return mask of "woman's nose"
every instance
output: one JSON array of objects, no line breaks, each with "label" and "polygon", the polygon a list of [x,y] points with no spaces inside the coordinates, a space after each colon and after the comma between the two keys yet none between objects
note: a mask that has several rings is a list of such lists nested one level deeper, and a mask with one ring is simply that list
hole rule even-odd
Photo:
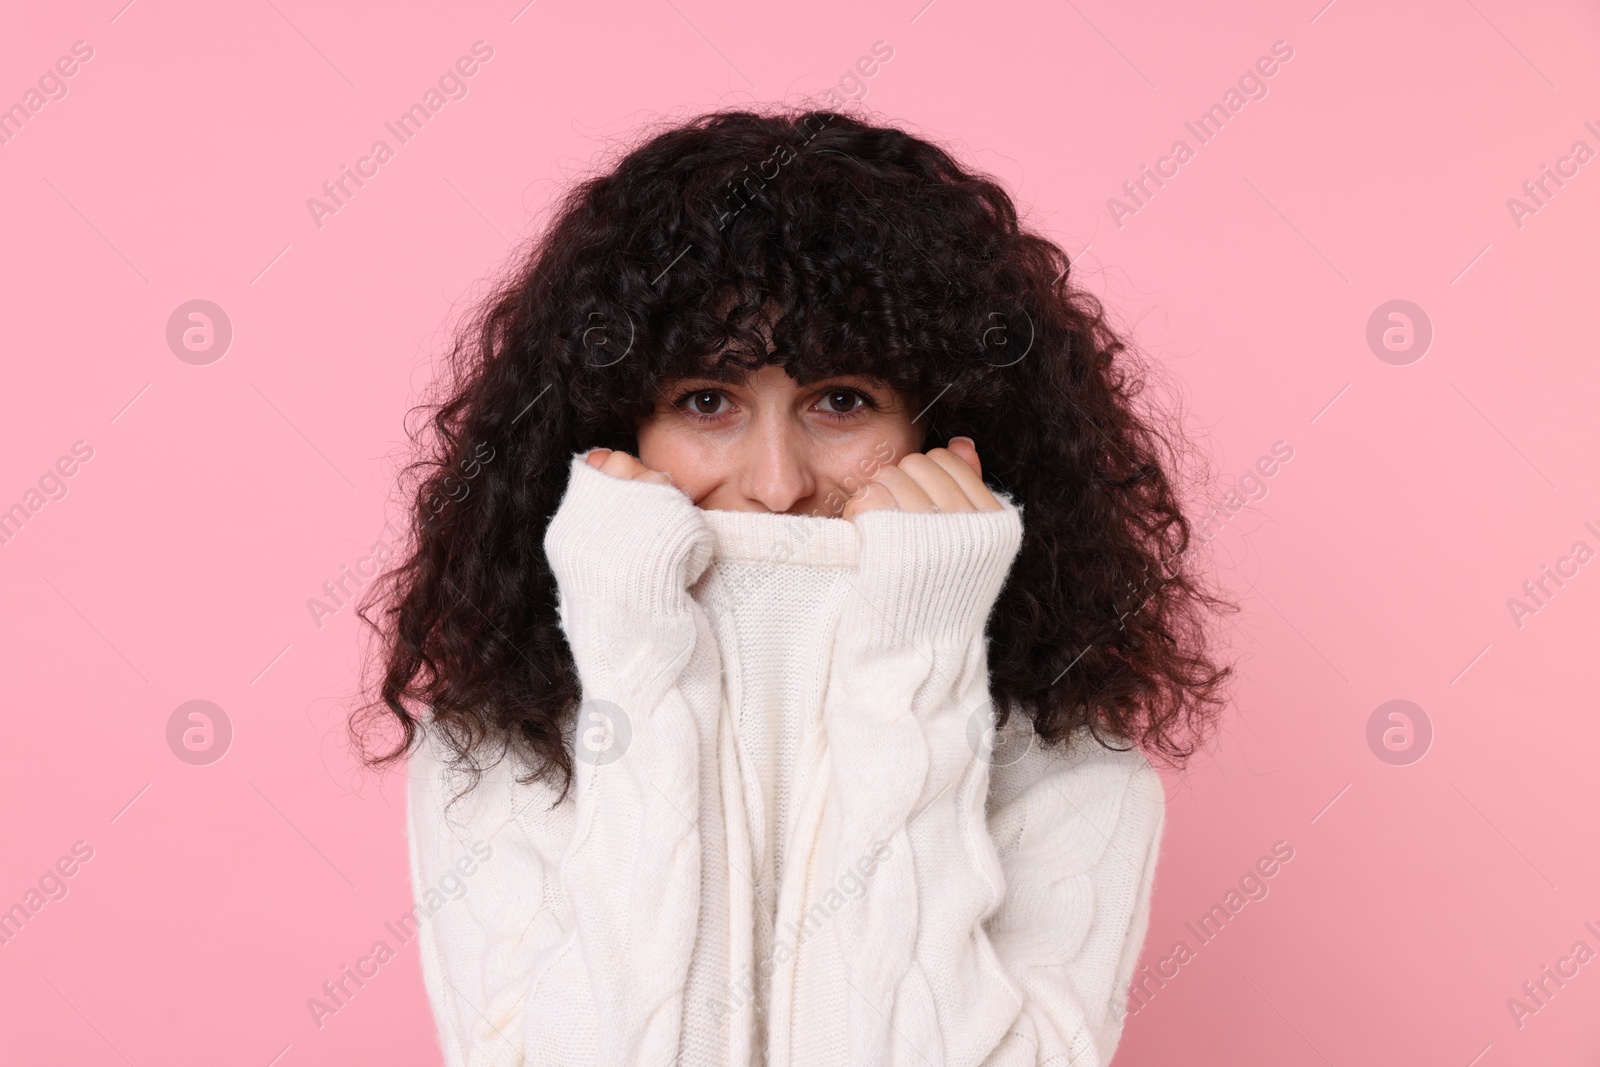
[{"label": "woman's nose", "polygon": [[753,421],[741,439],[735,461],[739,470],[739,488],[746,497],[773,512],[784,513],[811,495],[815,487],[809,467],[808,449],[802,433],[782,418],[761,418]]}]

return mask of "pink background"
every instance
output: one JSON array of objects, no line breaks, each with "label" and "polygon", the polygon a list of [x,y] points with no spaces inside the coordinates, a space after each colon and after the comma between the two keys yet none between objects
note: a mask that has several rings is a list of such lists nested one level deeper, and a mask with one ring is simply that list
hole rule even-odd
[{"label": "pink background", "polygon": [[[28,5],[0,37],[0,105],[21,97],[79,39],[94,54],[0,151],[4,203],[0,508],[18,502],[77,440],[94,454],[0,552],[6,723],[0,908],[19,901],[77,840],[94,855],[0,952],[0,1059],[8,1063],[437,1064],[414,942],[319,1028],[305,1004],[408,908],[400,778],[361,774],[339,727],[358,678],[363,640],[349,608],[316,626],[305,603],[383,535],[406,411],[430,379],[449,330],[572,178],[602,161],[646,120],[753,101],[817,99],[881,39],[894,49],[855,108],[944,142],[1003,181],[1166,373],[1158,393],[1180,401],[1217,500],[1280,440],[1294,451],[1211,542],[1219,580],[1245,607],[1225,625],[1241,671],[1224,734],[1185,778],[1170,778],[1169,819],[1145,959],[1155,965],[1181,937],[1196,953],[1129,1022],[1118,1064],[1551,1065],[1600,1063],[1600,958],[1518,1025],[1506,1002],[1581,939],[1600,952],[1600,806],[1594,685],[1600,562],[1589,562],[1519,628],[1506,602],[1581,539],[1600,550],[1595,331],[1600,160],[1589,162],[1520,227],[1506,202],[1581,139],[1600,151],[1600,12],[1578,1],[1264,4],[829,4],[633,3],[324,4],[290,0]],[[305,205],[478,39],[495,52],[453,100],[320,230]],[[1113,221],[1106,200],[1156,158],[1280,39],[1295,56],[1135,214]],[[226,757],[206,767],[181,763],[165,740],[173,709],[196,698],[220,705],[235,729]],[[208,366],[180,361],[164,336],[172,312],[191,299],[215,301],[234,326],[231,348]],[[1435,733],[1423,760],[1392,766],[1368,748],[1367,719],[1392,698],[1415,702]],[[1367,346],[1368,316],[1394,298],[1419,304],[1435,330],[1423,359],[1394,366]],[[1199,948],[1187,928],[1281,839],[1295,856],[1213,941]]]}]

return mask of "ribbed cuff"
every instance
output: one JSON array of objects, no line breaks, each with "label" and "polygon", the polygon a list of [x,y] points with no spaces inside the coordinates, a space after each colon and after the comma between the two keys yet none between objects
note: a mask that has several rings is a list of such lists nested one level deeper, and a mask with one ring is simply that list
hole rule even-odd
[{"label": "ribbed cuff", "polygon": [[996,494],[1004,509],[997,511],[959,512],[911,512],[895,509],[876,509],[856,516],[860,545],[856,591],[846,610],[845,624],[859,632],[866,647],[885,648],[912,642],[962,641],[981,633],[1022,542],[1022,509],[1004,494]]},{"label": "ribbed cuff", "polygon": [[581,452],[572,458],[568,488],[546,531],[544,547],[565,607],[573,603],[610,605],[657,616],[682,612],[687,588],[697,580],[710,563],[713,539],[699,508],[680,489],[666,484],[618,478],[587,465]]}]

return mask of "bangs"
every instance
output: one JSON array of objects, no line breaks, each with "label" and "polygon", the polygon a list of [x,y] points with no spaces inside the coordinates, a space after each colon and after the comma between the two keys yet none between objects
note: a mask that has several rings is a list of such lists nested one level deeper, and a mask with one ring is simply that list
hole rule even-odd
[{"label": "bangs", "polygon": [[765,366],[777,366],[802,386],[828,378],[854,376],[889,385],[911,399],[927,392],[929,362],[914,360],[903,345],[840,316],[834,308],[790,297],[790,304],[769,297],[757,310],[754,302],[738,305],[731,284],[700,308],[683,312],[685,343],[680,353],[658,359],[651,369],[654,381],[682,378],[740,384]]}]

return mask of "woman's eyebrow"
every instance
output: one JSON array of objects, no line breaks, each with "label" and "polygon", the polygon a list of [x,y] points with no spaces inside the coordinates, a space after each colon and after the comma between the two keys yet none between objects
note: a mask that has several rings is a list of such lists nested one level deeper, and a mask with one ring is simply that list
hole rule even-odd
[{"label": "woman's eyebrow", "polygon": [[[743,386],[754,372],[748,369],[736,367],[713,368],[705,367],[693,372],[666,379],[676,385],[694,382],[714,382],[722,385]],[[876,388],[890,388],[890,382],[877,376],[861,372],[841,371],[832,373],[816,374],[796,380],[796,384],[801,387],[848,379]]]},{"label": "woman's eyebrow", "polygon": [[820,383],[838,381],[847,379],[868,387],[883,389],[892,387],[888,381],[872,375],[853,372],[841,372],[837,373],[812,376],[797,382],[801,386],[808,386]]},{"label": "woman's eyebrow", "polygon": [[754,371],[734,364],[706,364],[698,367],[685,374],[678,376],[675,380],[683,381],[704,380],[736,385],[744,383]]}]

